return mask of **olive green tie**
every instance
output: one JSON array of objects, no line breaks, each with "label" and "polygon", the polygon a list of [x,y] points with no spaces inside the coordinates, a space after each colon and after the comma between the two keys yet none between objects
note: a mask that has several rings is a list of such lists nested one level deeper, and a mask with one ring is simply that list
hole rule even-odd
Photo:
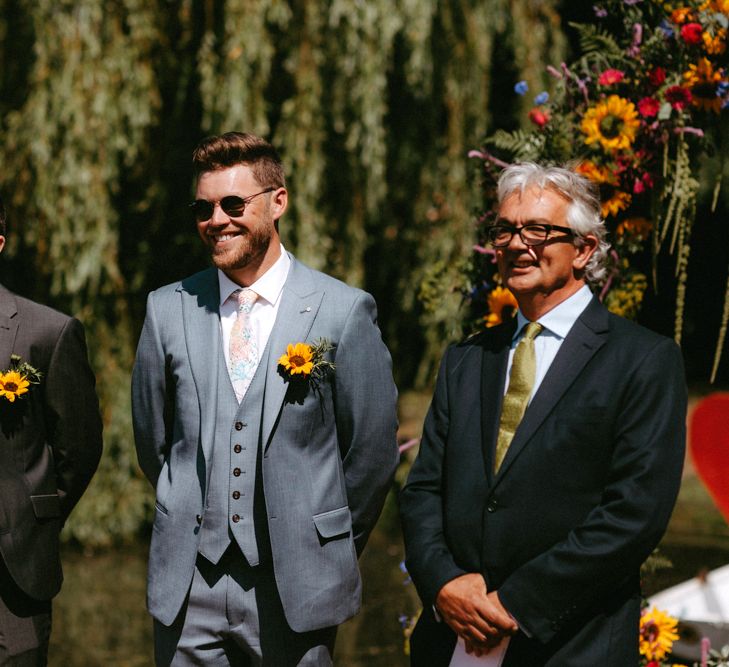
[{"label": "olive green tie", "polygon": [[534,386],[536,370],[536,360],[534,340],[544,328],[540,323],[531,322],[525,326],[525,332],[523,337],[516,347],[512,362],[508,389],[504,397],[500,420],[495,459],[495,472],[498,472],[525,411]]}]

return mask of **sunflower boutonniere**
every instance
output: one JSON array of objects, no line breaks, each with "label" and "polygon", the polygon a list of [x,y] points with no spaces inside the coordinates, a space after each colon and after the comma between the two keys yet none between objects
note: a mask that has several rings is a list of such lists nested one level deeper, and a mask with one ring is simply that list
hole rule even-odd
[{"label": "sunflower boutonniere", "polygon": [[38,370],[23,360],[17,355],[11,355],[10,366],[7,371],[0,372],[0,397],[5,398],[8,402],[14,403],[16,399],[23,398],[33,384],[39,384],[42,378],[42,373]]},{"label": "sunflower boutonniere", "polygon": [[287,350],[278,360],[279,368],[286,379],[290,381],[307,381],[315,387],[330,374],[335,371],[335,364],[324,358],[324,355],[335,348],[328,339],[318,339],[312,344],[299,342],[287,345]]}]

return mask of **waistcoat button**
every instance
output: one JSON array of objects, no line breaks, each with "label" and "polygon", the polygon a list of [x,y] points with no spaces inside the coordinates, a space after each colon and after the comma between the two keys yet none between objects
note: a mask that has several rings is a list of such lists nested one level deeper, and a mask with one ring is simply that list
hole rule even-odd
[{"label": "waistcoat button", "polygon": [[240,497],[240,492],[236,490],[237,491],[234,491],[232,495],[233,499],[238,500]]},{"label": "waistcoat button", "polygon": [[242,449],[240,444],[236,444],[234,447],[234,452],[236,453],[240,453]]},{"label": "waistcoat button", "polygon": [[240,520],[240,516],[238,514],[234,514],[232,517],[232,521],[237,524]]},{"label": "waistcoat button", "polygon": [[240,468],[235,468],[233,471],[233,475],[237,477],[240,476],[241,472]]}]

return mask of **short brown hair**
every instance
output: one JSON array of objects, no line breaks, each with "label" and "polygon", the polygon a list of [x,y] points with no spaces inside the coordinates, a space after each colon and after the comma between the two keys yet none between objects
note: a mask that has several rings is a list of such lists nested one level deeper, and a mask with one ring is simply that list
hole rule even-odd
[{"label": "short brown hair", "polygon": [[234,132],[229,132],[219,136],[211,136],[202,140],[195,149],[193,153],[193,172],[196,179],[203,173],[227,168],[242,164],[249,166],[256,180],[261,187],[285,187],[285,179],[281,160],[275,148],[267,141],[257,136],[248,133]]}]

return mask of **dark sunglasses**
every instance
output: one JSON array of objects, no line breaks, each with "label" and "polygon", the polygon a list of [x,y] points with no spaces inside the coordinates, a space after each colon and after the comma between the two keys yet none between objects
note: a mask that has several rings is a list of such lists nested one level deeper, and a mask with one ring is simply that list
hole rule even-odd
[{"label": "dark sunglasses", "polygon": [[[262,191],[243,198],[234,195],[230,195],[222,198],[219,202],[220,207],[225,214],[231,217],[242,217],[244,213],[246,205],[253,199],[258,196],[275,190],[276,188],[270,187]],[[213,216],[215,203],[204,199],[198,199],[189,204],[189,206],[197,222],[204,222],[208,220]]]}]

